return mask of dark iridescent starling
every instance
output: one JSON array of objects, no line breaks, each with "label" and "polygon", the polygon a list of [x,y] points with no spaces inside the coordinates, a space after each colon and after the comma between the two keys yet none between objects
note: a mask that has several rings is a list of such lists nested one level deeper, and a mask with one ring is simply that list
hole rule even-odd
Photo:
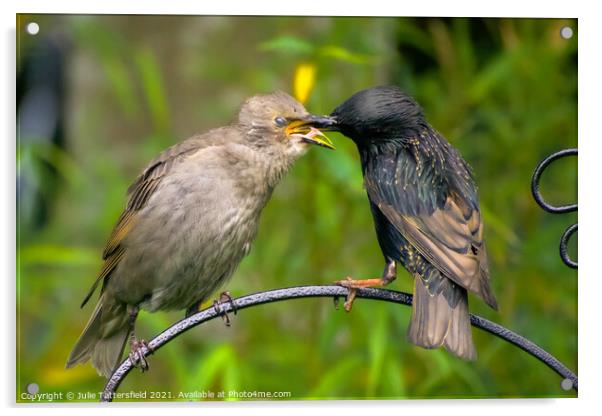
[{"label": "dark iridescent starling", "polygon": [[384,255],[386,266],[380,279],[344,280],[339,283],[351,289],[350,298],[345,308],[350,310],[355,288],[388,284],[396,278],[396,262],[400,263],[415,277],[412,317],[408,332],[409,341],[424,348],[436,348],[442,346],[463,359],[475,360],[476,353],[472,338],[468,308],[467,291],[472,291],[483,299],[491,308],[497,309],[497,302],[490,286],[487,256],[483,236],[483,227],[476,187],[470,168],[455,148],[426,121],[422,110],[416,102],[397,87],[385,86],[367,89],[357,93],[335,109],[332,115],[336,120],[336,129],[352,139],[356,144],[359,151],[364,180],[374,220],[378,241]]}]

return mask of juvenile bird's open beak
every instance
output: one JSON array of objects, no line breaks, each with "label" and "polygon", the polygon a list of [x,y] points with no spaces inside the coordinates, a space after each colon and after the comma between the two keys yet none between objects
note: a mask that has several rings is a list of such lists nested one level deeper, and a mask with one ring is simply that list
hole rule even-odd
[{"label": "juvenile bird's open beak", "polygon": [[328,137],[319,129],[323,129],[327,130],[336,124],[336,122],[332,117],[326,116],[321,116],[309,115],[301,119],[292,121],[286,129],[287,136],[297,135],[301,136],[302,140],[306,142],[331,149],[335,149],[334,145]]}]

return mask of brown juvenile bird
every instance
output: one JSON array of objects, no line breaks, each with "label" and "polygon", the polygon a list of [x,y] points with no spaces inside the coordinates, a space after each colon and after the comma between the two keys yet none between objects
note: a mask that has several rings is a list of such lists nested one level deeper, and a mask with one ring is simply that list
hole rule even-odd
[{"label": "brown juvenile bird", "polygon": [[396,262],[401,263],[414,277],[414,291],[412,319],[408,331],[408,338],[412,343],[427,348],[443,347],[463,359],[474,360],[477,354],[472,339],[468,307],[467,291],[473,292],[494,309],[498,307],[490,283],[486,248],[483,236],[483,226],[476,186],[470,168],[456,149],[428,123],[419,105],[396,86],[381,86],[360,91],[336,108],[332,115],[336,120],[336,127],[332,128],[340,131],[356,143],[360,155],[365,187],[369,198],[378,240],[385,259],[385,267],[381,278],[357,280],[348,279],[337,283],[350,288],[350,296],[345,308],[350,310],[356,288],[390,284],[396,277]]},{"label": "brown juvenile bird", "polygon": [[103,253],[104,267],[81,306],[87,302],[101,281],[102,285],[100,297],[91,317],[68,359],[67,368],[89,360],[102,376],[109,377],[121,358],[127,341],[131,339],[131,359],[144,367],[148,366],[139,351],[144,342],[138,340],[134,334],[135,319],[140,308],[150,311],[187,309],[188,314],[195,312],[203,301],[228,280],[242,259],[249,251],[257,232],[260,215],[275,187],[291,167],[295,160],[305,153],[309,143],[333,149],[332,143],[312,124],[322,124],[324,119],[308,113],[301,104],[284,92],[253,96],[243,104],[235,121],[231,124],[188,139],[167,149],[148,165],[129,188],[127,205],[111,235]]}]

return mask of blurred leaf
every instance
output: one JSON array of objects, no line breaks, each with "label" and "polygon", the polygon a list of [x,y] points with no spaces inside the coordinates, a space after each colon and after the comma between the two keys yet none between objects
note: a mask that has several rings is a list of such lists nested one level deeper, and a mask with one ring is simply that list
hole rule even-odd
[{"label": "blurred leaf", "polygon": [[99,254],[96,250],[79,247],[73,247],[45,244],[40,245],[30,245],[22,247],[18,252],[18,257],[22,263],[53,264],[80,265],[95,265],[100,264]]},{"label": "blurred leaf", "polygon": [[368,342],[370,357],[370,365],[367,383],[367,397],[374,397],[377,390],[382,379],[384,360],[386,349],[389,339],[388,335],[389,319],[388,311],[384,307],[374,308],[375,313],[370,316],[370,322],[374,323]]},{"label": "blurred leaf", "polygon": [[416,387],[418,394],[424,397],[430,395],[434,387],[436,386],[449,376],[452,371],[451,360],[454,360],[455,358],[448,356],[446,352],[441,349],[435,349],[431,350],[419,350],[420,355],[424,358],[429,370],[428,375],[422,378],[421,382]]},{"label": "blurred leaf", "polygon": [[65,371],[64,362],[58,360],[53,362],[49,366],[45,367],[41,373],[41,378],[37,382],[43,386],[47,386],[47,390],[56,389],[62,387],[80,383],[85,380],[90,378],[90,369],[83,366],[77,366],[69,371]]},{"label": "blurred leaf", "polygon": [[233,351],[231,346],[227,344],[219,345],[199,359],[199,363],[189,380],[188,386],[191,391],[199,390],[200,391],[209,391],[223,374],[227,376],[223,384],[227,383],[229,387],[237,385],[237,375],[231,372],[226,374],[225,370],[229,367],[227,364],[233,362],[234,356]]},{"label": "blurred leaf", "polygon": [[493,60],[474,77],[467,93],[468,96],[472,102],[478,102],[491,93],[492,88],[496,87],[499,83],[508,78],[508,74],[512,71],[516,54],[509,54],[505,55],[500,55]]},{"label": "blurred leaf", "polygon": [[105,58],[101,58],[101,62],[113,91],[121,108],[125,115],[131,118],[138,116],[138,106],[136,102],[136,96],[133,82],[128,73],[126,64],[123,60],[123,58],[111,55]]},{"label": "blurred leaf", "polygon": [[[190,378],[191,371],[190,368],[193,364],[187,360],[184,353],[185,349],[183,343],[169,343],[171,344],[162,349],[162,353],[166,358],[165,362],[169,363],[170,376],[181,385],[185,385]],[[141,334],[140,325],[150,328],[150,334],[156,334],[161,332],[173,323],[173,318],[163,313],[152,313],[142,310],[138,316],[137,325],[137,333]],[[202,360],[196,360],[195,362],[202,363]],[[190,390],[193,391],[192,387]]]},{"label": "blurred leaf", "polygon": [[240,377],[239,370],[239,365],[235,355],[231,353],[230,359],[226,362],[224,371],[223,384],[223,389],[226,393],[226,397],[230,400],[238,400],[238,397],[229,397],[227,392],[234,391],[240,391],[240,386],[239,381]]},{"label": "blurred leaf", "polygon": [[327,58],[331,58],[355,64],[375,64],[375,57],[367,55],[360,54],[352,52],[340,46],[334,45],[329,45],[318,48],[318,51],[320,55]]},{"label": "blurred leaf", "polygon": [[480,376],[474,365],[470,363],[462,362],[458,360],[454,360],[452,363],[453,372],[456,373],[451,377],[460,379],[465,381],[470,387],[473,393],[480,395],[484,395],[487,393],[486,389],[480,379]]},{"label": "blurred leaf", "polygon": [[24,174],[24,168],[32,169],[30,173],[42,183],[46,175],[52,175],[49,169],[55,169],[58,174],[71,185],[81,185],[85,173],[77,164],[70,154],[66,151],[50,141],[46,138],[39,138],[28,137],[26,141],[21,137],[21,142],[17,149],[17,171]]},{"label": "blurred leaf", "polygon": [[401,372],[402,364],[398,358],[395,356],[387,359],[386,365],[384,369],[385,375],[383,384],[387,385],[387,389],[393,393],[389,397],[399,399],[407,397],[406,384]]},{"label": "blurred leaf", "polygon": [[142,85],[155,129],[161,134],[167,134],[169,125],[169,114],[167,97],[165,91],[163,80],[159,66],[155,56],[151,49],[144,48],[136,51],[135,58],[141,79]]},{"label": "blurred leaf", "polygon": [[303,63],[298,65],[295,70],[293,91],[296,99],[305,105],[315,84],[316,70],[316,66],[311,63]]},{"label": "blurred leaf", "polygon": [[314,46],[309,42],[294,36],[288,36],[279,36],[260,44],[260,50],[267,51],[274,51],[294,55],[304,55],[311,54],[314,50]]},{"label": "blurred leaf", "polygon": [[486,205],[482,203],[480,207],[483,215],[483,220],[485,224],[500,236],[504,238],[507,242],[513,245],[516,245],[520,243],[520,239],[517,235],[508,224],[505,224],[503,220],[486,206]]},{"label": "blurred leaf", "polygon": [[128,58],[130,57],[127,48],[128,43],[121,33],[113,30],[109,30],[96,20],[86,17],[81,20],[75,21],[72,26],[77,41],[86,49],[90,49],[97,52],[96,58],[100,63],[107,77],[110,86],[123,112],[129,117],[134,117],[138,114],[133,83],[128,73],[129,65]]},{"label": "blurred leaf", "polygon": [[330,367],[326,367],[318,385],[313,388],[311,392],[307,394],[307,397],[324,398],[333,398],[340,394],[341,388],[348,384],[346,383],[350,378],[351,374],[359,370],[362,361],[357,355],[348,355],[342,357],[337,361],[331,363]]}]

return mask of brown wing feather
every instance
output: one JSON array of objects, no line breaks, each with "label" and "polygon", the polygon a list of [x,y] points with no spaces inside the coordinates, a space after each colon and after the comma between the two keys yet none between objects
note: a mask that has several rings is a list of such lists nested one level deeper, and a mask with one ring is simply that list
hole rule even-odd
[{"label": "brown wing feather", "polygon": [[128,189],[128,201],[125,210],[121,215],[106,244],[103,254],[104,264],[102,269],[81,305],[83,308],[102,280],[104,288],[114,269],[125,255],[127,250],[120,244],[136,224],[138,212],[143,208],[150,197],[156,190],[161,180],[170,170],[174,164],[185,156],[196,151],[203,146],[203,141],[188,140],[166,150],[148,165],[146,169],[142,172]]},{"label": "brown wing feather", "polygon": [[100,282],[107,278],[117,265],[122,258],[125,253],[125,249],[123,247],[119,247],[114,251],[107,257],[102,269],[99,275],[96,279],[83,301],[81,307],[85,305],[94,293]]},{"label": "brown wing feather", "polygon": [[133,227],[135,223],[136,218],[135,211],[129,210],[125,210],[121,215],[108,240],[106,244],[105,248],[103,252],[103,259],[106,259],[120,247],[120,243]]},{"label": "brown wing feather", "polygon": [[435,210],[431,215],[410,216],[399,213],[394,207],[381,201],[377,202],[378,207],[406,239],[432,264],[452,280],[463,287],[481,296],[489,304],[495,308],[497,304],[489,287],[486,250],[482,239],[482,224],[479,211],[471,208],[453,193],[448,196],[444,206]]}]

